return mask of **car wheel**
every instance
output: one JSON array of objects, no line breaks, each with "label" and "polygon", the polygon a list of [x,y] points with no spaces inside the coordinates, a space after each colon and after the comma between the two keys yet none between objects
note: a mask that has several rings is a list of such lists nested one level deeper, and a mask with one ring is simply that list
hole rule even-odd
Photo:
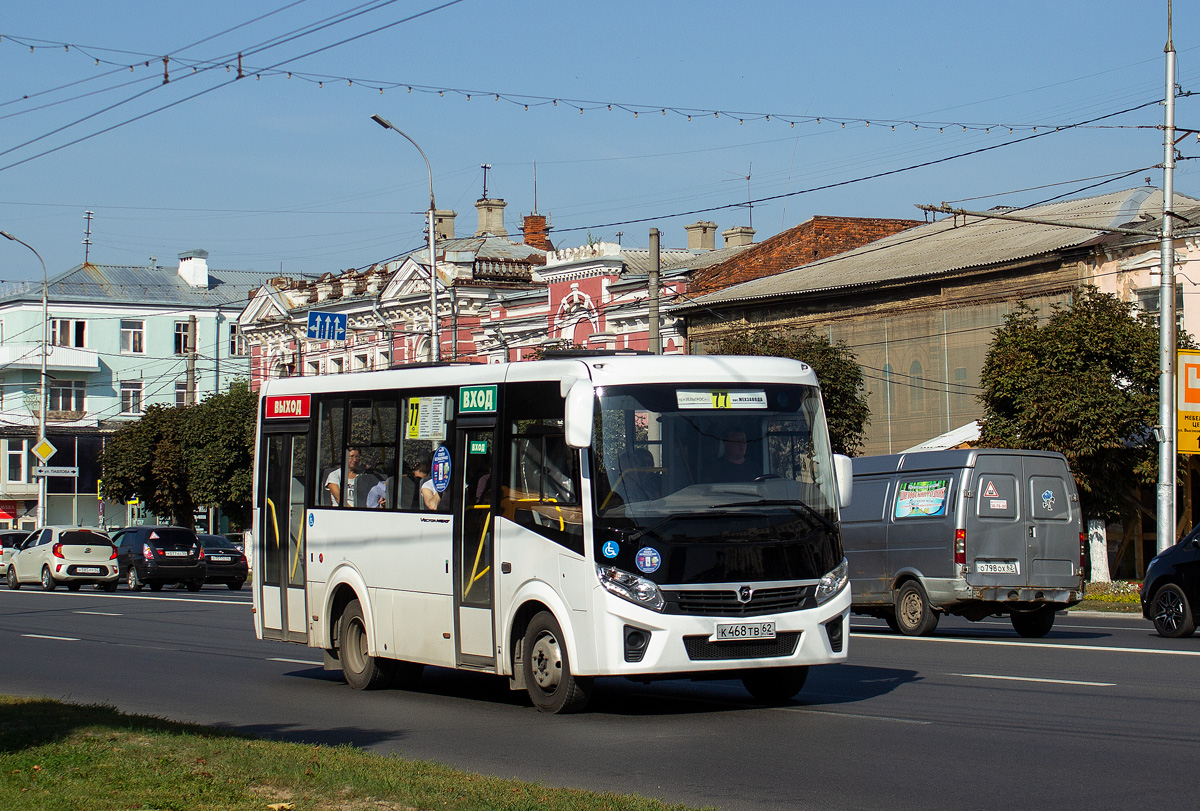
[{"label": "car wheel", "polygon": [[347,606],[339,621],[338,656],[341,663],[345,680],[353,689],[362,690],[379,689],[388,686],[391,681],[394,671],[391,661],[369,655],[368,638],[361,605],[358,600],[353,600]]},{"label": "car wheel", "polygon": [[100,586],[103,591],[111,593],[117,591],[118,585],[118,580],[114,579],[114,580],[101,584]]},{"label": "car wheel", "polygon": [[932,634],[938,624],[939,616],[931,607],[922,587],[915,581],[910,580],[902,585],[895,599],[895,616],[900,632],[905,635],[916,636],[926,636]]},{"label": "car wheel", "polygon": [[796,667],[764,668],[747,671],[742,675],[742,681],[745,688],[753,697],[765,703],[781,703],[794,697],[804,686],[808,673],[808,666],[798,666]]},{"label": "car wheel", "polygon": [[57,584],[48,566],[43,566],[41,577],[41,583],[44,591],[54,591],[57,586]]},{"label": "car wheel", "polygon": [[72,592],[79,592],[82,584],[78,582],[71,582],[67,584],[68,590]]},{"label": "car wheel", "polygon": [[202,588],[204,584],[204,580],[196,580],[188,581],[186,585],[188,592],[199,592]]},{"label": "car wheel", "polygon": [[243,587],[245,580],[235,580],[227,583],[228,590],[238,591]]},{"label": "car wheel", "polygon": [[533,617],[522,640],[522,665],[526,688],[533,704],[539,711],[556,714],[578,712],[585,707],[591,696],[592,679],[577,677],[572,674],[568,654],[559,625],[551,613],[543,611]]},{"label": "car wheel", "polygon": [[7,570],[6,575],[7,585],[10,590],[16,590],[20,589],[21,585],[18,579],[15,571],[15,567],[10,565]]},{"label": "car wheel", "polygon": [[1052,629],[1055,619],[1055,610],[1051,607],[1043,607],[1027,612],[1015,612],[1011,614],[1010,619],[1014,629],[1021,637],[1036,638],[1044,637]]},{"label": "car wheel", "polygon": [[1182,590],[1174,584],[1167,584],[1157,591],[1152,602],[1152,618],[1155,629],[1160,636],[1171,638],[1187,637],[1193,634],[1195,625],[1188,599]]},{"label": "car wheel", "polygon": [[144,585],[139,577],[135,566],[131,565],[127,573],[127,586],[132,591],[141,591]]}]

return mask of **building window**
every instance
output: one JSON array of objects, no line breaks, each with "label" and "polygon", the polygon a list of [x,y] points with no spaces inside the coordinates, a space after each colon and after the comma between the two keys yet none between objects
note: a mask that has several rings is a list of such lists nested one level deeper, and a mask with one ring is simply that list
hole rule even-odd
[{"label": "building window", "polygon": [[121,382],[121,414],[138,414],[142,413],[143,407],[142,401],[143,385],[140,381],[133,382]]},{"label": "building window", "polygon": [[120,324],[121,336],[120,351],[125,354],[141,354],[145,353],[144,332],[144,320],[131,320],[121,319]]},{"label": "building window", "polygon": [[925,395],[923,371],[922,364],[918,361],[913,361],[910,368],[908,384],[910,388],[910,412],[916,414],[924,413],[925,408]]},{"label": "building window", "polygon": [[51,345],[81,348],[85,347],[86,325],[86,320],[62,319],[52,319],[50,323],[51,335]]},{"label": "building window", "polygon": [[387,350],[381,350],[378,355],[378,360],[377,369],[386,369],[390,368],[390,352]]},{"label": "building window", "polygon": [[340,357],[335,357],[330,359],[330,374],[341,374],[344,370],[344,359]]},{"label": "building window", "polygon": [[230,323],[230,337],[229,352],[230,356],[244,356],[246,352],[245,340],[240,331],[239,325],[235,323]]},{"label": "building window", "polygon": [[27,482],[26,451],[26,440],[22,439],[7,439],[6,480],[10,482]]},{"label": "building window", "polygon": [[310,376],[319,376],[321,373],[320,361],[318,360],[307,362],[307,374]]},{"label": "building window", "polygon": [[174,340],[174,354],[179,355],[184,355],[188,353],[189,349],[188,333],[189,331],[189,322],[185,321],[175,321]]},{"label": "building window", "polygon": [[[1157,328],[1159,324],[1160,300],[1160,287],[1150,287],[1135,291],[1138,310],[1147,315],[1151,323]],[[1182,331],[1184,322],[1184,299],[1182,286],[1176,286],[1176,299],[1175,312],[1178,330]]]},{"label": "building window", "polygon": [[47,410],[52,411],[84,412],[84,400],[86,385],[85,381],[60,381],[52,383],[49,389]]},{"label": "building window", "polygon": [[967,375],[967,369],[964,367],[956,367],[954,370],[954,383],[953,390],[955,393],[955,410],[960,411],[964,411],[968,409]]},{"label": "building window", "polygon": [[175,384],[175,403],[176,407],[182,407],[188,405],[188,385],[186,381],[177,381]]},{"label": "building window", "polygon": [[356,353],[353,357],[353,371],[363,371],[368,369],[368,357],[367,353]]}]

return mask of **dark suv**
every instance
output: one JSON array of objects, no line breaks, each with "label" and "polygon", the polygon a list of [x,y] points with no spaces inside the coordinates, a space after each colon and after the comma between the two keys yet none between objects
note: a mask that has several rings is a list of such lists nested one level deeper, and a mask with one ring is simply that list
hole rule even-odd
[{"label": "dark suv", "polygon": [[154,591],[161,590],[165,584],[185,583],[189,591],[199,591],[204,585],[207,575],[204,550],[194,530],[173,526],[136,526],[115,532],[111,540],[117,548],[120,573],[131,590],[138,591],[147,586]]},{"label": "dark suv", "polygon": [[1163,637],[1184,637],[1192,635],[1196,627],[1200,605],[1200,525],[1196,525],[1184,538],[1155,557],[1148,566],[1141,588],[1142,615],[1153,622],[1157,632]]}]

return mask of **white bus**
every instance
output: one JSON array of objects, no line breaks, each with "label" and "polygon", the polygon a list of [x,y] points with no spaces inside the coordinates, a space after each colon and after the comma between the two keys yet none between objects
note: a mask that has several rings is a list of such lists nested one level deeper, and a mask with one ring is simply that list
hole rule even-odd
[{"label": "white bus", "polygon": [[847,655],[850,597],[839,529],[839,508],[850,502],[850,459],[831,454],[818,381],[808,365],[774,357],[586,355],[516,363],[426,366],[356,374],[271,380],[262,385],[256,458],[253,593],[258,638],[297,642],[325,651],[325,663],[358,689],[412,684],[426,665],[506,675],[542,712],[574,712],[586,705],[595,678],[740,678],[751,694],[765,701],[787,700],[802,688],[810,665],[842,661]]}]

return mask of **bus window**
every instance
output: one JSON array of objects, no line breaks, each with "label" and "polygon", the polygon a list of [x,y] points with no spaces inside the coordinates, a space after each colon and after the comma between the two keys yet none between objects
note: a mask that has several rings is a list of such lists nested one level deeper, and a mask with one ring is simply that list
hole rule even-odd
[{"label": "bus window", "polygon": [[[390,509],[395,507],[395,482],[397,451],[397,424],[398,410],[395,395],[350,400],[349,415],[349,438],[346,469],[354,474],[353,493],[348,490],[340,500],[343,506],[360,509]],[[357,454],[357,467],[352,463]]]},{"label": "bus window", "polygon": [[450,508],[450,483],[453,477],[447,471],[449,456],[447,432],[452,413],[453,397],[440,394],[417,396],[407,396],[402,399],[403,424],[396,508],[403,510],[448,512]]},{"label": "bus window", "polygon": [[320,404],[318,426],[317,480],[313,489],[317,492],[316,503],[320,506],[337,506],[336,498],[326,486],[331,475],[344,464],[344,426],[345,416],[344,401],[340,398],[323,400]]}]

